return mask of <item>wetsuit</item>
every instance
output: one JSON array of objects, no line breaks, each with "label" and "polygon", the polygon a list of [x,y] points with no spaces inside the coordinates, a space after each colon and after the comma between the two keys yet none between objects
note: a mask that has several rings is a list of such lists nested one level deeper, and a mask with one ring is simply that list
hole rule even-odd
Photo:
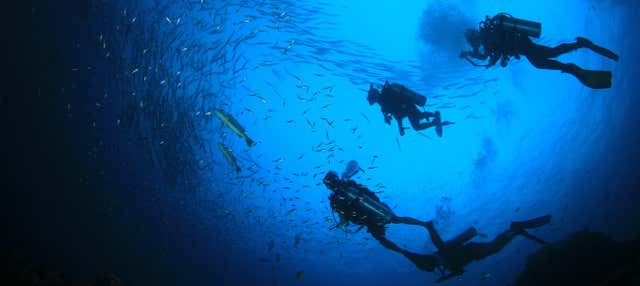
[{"label": "wetsuit", "polygon": [[[380,93],[379,103],[386,123],[389,124],[392,115],[397,121],[400,134],[404,136],[404,129],[402,121],[407,116],[411,125],[414,130],[423,130],[438,125],[436,113],[421,111],[417,108],[414,99],[399,92],[396,91],[405,87],[397,84],[389,84],[385,84]],[[423,119],[427,119],[434,118],[434,120],[425,122],[419,122]]]},{"label": "wetsuit", "polygon": [[[352,180],[340,180],[339,185],[329,197],[330,205],[332,209],[338,213],[342,222],[348,222],[353,223],[362,227],[367,227],[367,232],[371,233],[378,240],[384,236],[386,231],[385,226],[390,223],[425,226],[426,223],[410,217],[400,217],[395,214],[388,205],[380,201],[377,195],[364,186],[361,185]],[[365,195],[378,203],[381,209],[372,210],[360,201]],[[358,193],[358,198],[354,199],[347,196],[345,191],[354,191]]]},{"label": "wetsuit", "polygon": [[546,243],[524,231],[524,229],[542,226],[550,221],[551,216],[544,216],[522,222],[514,222],[508,230],[502,233],[490,242],[485,243],[467,242],[477,234],[475,228],[471,227],[455,238],[446,242],[443,241],[431,223],[426,225],[433,243],[439,251],[433,254],[420,254],[411,252],[401,248],[385,238],[380,242],[383,246],[391,250],[402,254],[416,265],[420,270],[431,272],[438,270],[442,276],[435,282],[441,282],[452,277],[458,276],[464,274],[464,266],[475,260],[481,260],[500,251],[517,235],[522,235],[541,243]]},{"label": "wetsuit", "polygon": [[[502,67],[505,67],[511,57],[519,58],[523,54],[534,67],[542,69],[559,70],[566,73],[572,74],[584,84],[592,88],[607,88],[611,87],[611,72],[607,71],[587,70],[583,69],[572,63],[562,63],[553,59],[561,55],[575,50],[581,48],[588,48],[597,53],[616,61],[618,60],[618,56],[610,50],[594,44],[587,39],[580,37],[573,43],[567,43],[552,47],[545,46],[534,43],[527,35],[519,33],[509,29],[504,29],[492,24],[492,20],[488,19],[485,23],[484,27],[479,30],[480,42],[485,50],[481,52],[479,46],[474,46],[473,51],[469,52],[464,52],[460,54],[474,65],[479,66],[491,67],[500,61]],[[468,56],[481,60],[489,58],[489,62],[485,65],[476,64],[467,57]]]},{"label": "wetsuit", "polygon": [[500,60],[503,67],[507,65],[509,57],[515,57],[519,59],[523,54],[534,67],[542,69],[561,70],[567,69],[567,64],[551,59],[586,46],[586,42],[584,43],[577,41],[574,43],[567,43],[552,47],[536,44],[526,35],[496,29],[487,31],[483,39],[483,45],[488,52],[490,60],[488,66],[492,66]]}]

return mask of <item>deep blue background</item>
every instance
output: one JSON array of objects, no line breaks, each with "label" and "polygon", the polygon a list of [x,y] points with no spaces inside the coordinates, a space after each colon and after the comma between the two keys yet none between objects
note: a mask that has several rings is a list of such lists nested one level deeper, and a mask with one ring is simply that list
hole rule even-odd
[{"label": "deep blue background", "polygon": [[[188,9],[187,2],[154,1],[126,3],[26,1],[15,4],[15,18],[7,18],[7,63],[3,73],[7,89],[2,96],[3,152],[7,158],[5,197],[2,201],[3,246],[67,274],[87,279],[98,271],[115,271],[129,285],[326,285],[344,285],[352,283],[425,285],[437,277],[420,271],[401,256],[382,248],[364,232],[354,234],[327,230],[333,224],[324,186],[318,184],[324,172],[343,169],[349,159],[357,159],[366,171],[356,179],[376,191],[399,214],[434,220],[446,239],[472,225],[490,239],[508,226],[509,222],[549,213],[554,221],[534,234],[553,242],[576,230],[587,228],[604,232],[620,240],[638,237],[640,186],[637,80],[637,3],[620,1],[576,1],[501,4],[493,1],[379,3],[353,1],[349,4],[240,1],[227,8],[222,32],[212,35],[209,13]],[[526,60],[514,61],[506,68],[472,68],[455,56],[464,46],[460,33],[464,28],[500,11],[543,23],[542,44],[555,45],[582,35],[619,53],[621,62],[611,62],[589,51],[580,51],[561,57],[587,68],[613,70],[613,89],[590,91],[569,75],[534,69]],[[198,183],[182,186],[171,185],[158,160],[173,158],[154,131],[136,125],[130,129],[116,124],[124,109],[142,122],[153,122],[136,101],[133,108],[122,103],[132,92],[162,94],[161,85],[144,84],[132,74],[142,49],[155,49],[157,53],[176,56],[160,65],[170,75],[182,70],[185,87],[175,97],[200,100],[185,105],[198,134],[178,138],[201,146],[177,157],[209,166],[183,176]],[[378,106],[369,106],[364,99],[369,82],[380,83],[387,79],[402,83],[430,97],[427,110],[440,109],[445,119],[457,122],[437,138],[432,129],[399,137],[395,125],[384,125]],[[453,279],[449,285],[504,285],[514,280],[538,245],[519,237],[498,254],[470,265],[461,283]],[[260,28],[257,36],[227,50],[230,55],[248,59],[247,69],[213,75],[194,72],[177,63],[205,62],[189,53],[200,46],[217,46],[231,35],[232,42]],[[391,225],[388,237],[418,253],[435,251],[422,229]],[[204,113],[218,107],[233,114],[259,144],[250,148]],[[216,148],[219,141],[233,149],[243,170],[235,175]],[[176,28],[190,45],[153,46],[171,40],[162,36]],[[114,27],[133,20],[137,19],[127,37]],[[336,151],[315,152],[317,145],[332,140]],[[124,49],[102,48],[101,34],[113,46],[121,43]],[[161,104],[146,98],[148,109]],[[210,91],[216,95],[202,98],[202,91]],[[294,277],[297,271],[305,271],[300,281]],[[258,93],[269,102],[263,103],[252,93]],[[107,50],[113,51],[113,58],[103,57]],[[483,273],[491,273],[491,279],[482,280]],[[222,63],[206,63],[208,68]]]}]

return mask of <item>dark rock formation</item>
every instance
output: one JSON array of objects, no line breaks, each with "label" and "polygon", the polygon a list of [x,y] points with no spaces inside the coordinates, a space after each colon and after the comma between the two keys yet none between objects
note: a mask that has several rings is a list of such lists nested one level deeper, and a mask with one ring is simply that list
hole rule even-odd
[{"label": "dark rock formation", "polygon": [[565,240],[545,246],[528,258],[527,266],[517,279],[515,285],[520,286],[528,286],[579,285],[584,286],[595,285],[599,286],[622,285],[640,285],[640,240],[617,242],[602,233],[586,231],[580,231],[571,235]]}]

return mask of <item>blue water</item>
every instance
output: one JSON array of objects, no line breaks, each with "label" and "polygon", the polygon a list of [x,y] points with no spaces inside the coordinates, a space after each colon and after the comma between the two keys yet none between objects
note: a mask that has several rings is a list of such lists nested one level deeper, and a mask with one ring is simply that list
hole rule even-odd
[{"label": "blue water", "polygon": [[[556,241],[579,229],[602,231],[620,240],[639,236],[640,163],[638,106],[637,53],[639,4],[633,1],[313,1],[139,1],[90,1],[88,26],[58,16],[58,37],[65,63],[80,70],[66,70],[66,82],[80,86],[56,108],[68,108],[75,116],[66,122],[76,131],[72,137],[97,188],[60,200],[60,224],[84,230],[73,240],[49,238],[68,259],[57,266],[68,272],[111,270],[129,285],[432,285],[438,275],[420,271],[404,257],[381,247],[367,232],[328,230],[334,223],[322,178],[330,169],[341,173],[350,160],[357,160],[364,170],[353,178],[376,192],[398,214],[434,221],[445,240],[472,226],[487,237],[476,237],[473,241],[488,241],[508,227],[510,222],[551,213],[552,223],[531,232],[548,241]],[[487,16],[502,12],[542,23],[542,37],[535,42],[553,46],[583,36],[620,54],[620,62],[613,62],[585,49],[561,56],[561,61],[614,72],[612,89],[590,90],[569,74],[534,68],[526,59],[512,60],[506,68],[475,68],[456,56],[466,47],[461,33]],[[370,83],[381,84],[386,80],[401,83],[429,97],[426,111],[441,110],[443,120],[455,121],[439,139],[432,128],[419,132],[408,130],[401,138],[394,123],[385,125],[378,105],[370,106],[365,99]],[[512,283],[525,266],[526,258],[541,246],[519,236],[499,253],[466,266],[466,274],[441,285],[505,285]],[[416,253],[430,253],[435,251],[424,229],[392,224],[387,231],[390,239]],[[215,107],[231,113],[258,144],[250,148],[210,113]],[[242,171],[237,174],[217,149],[220,142],[232,149]],[[84,253],[90,253],[99,262],[89,265],[82,262]],[[80,38],[85,52],[78,54],[72,47]],[[87,77],[77,75],[90,65]],[[60,16],[72,10],[59,9]]]}]

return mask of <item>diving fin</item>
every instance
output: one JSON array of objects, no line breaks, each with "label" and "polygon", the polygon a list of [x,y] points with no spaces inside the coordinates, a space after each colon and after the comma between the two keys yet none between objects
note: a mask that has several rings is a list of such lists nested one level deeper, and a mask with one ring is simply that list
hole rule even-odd
[{"label": "diving fin", "polygon": [[438,137],[442,137],[443,133],[442,125],[441,120],[441,115],[439,111],[435,111],[435,115],[433,121],[435,122],[436,126],[436,132]]},{"label": "diving fin", "polygon": [[441,116],[439,111],[436,111],[435,114],[435,118],[433,121],[433,123],[435,123],[436,132],[438,136],[438,137],[442,137],[443,131],[442,127],[444,126],[456,124],[454,122],[446,121],[441,121]]},{"label": "diving fin", "polygon": [[565,72],[570,73],[578,79],[585,85],[591,88],[596,89],[601,89],[610,88],[612,84],[611,85],[612,72],[608,71],[586,70],[579,67],[574,64],[569,63],[566,68],[562,70]]},{"label": "diving fin", "polygon": [[511,229],[527,229],[536,228],[545,225],[551,221],[551,217],[550,215],[547,215],[539,217],[530,220],[513,222],[511,224]]},{"label": "diving fin", "polygon": [[585,47],[586,47],[599,54],[612,60],[617,61],[619,60],[619,56],[610,50],[603,47],[595,44],[586,38],[578,37],[577,39],[578,43]]},{"label": "diving fin", "polygon": [[531,234],[524,230],[521,230],[517,233],[527,238],[544,245],[549,243]]},{"label": "diving fin", "polygon": [[589,87],[596,89],[601,89],[610,88],[612,84],[611,83],[612,72],[608,71],[600,71],[584,70],[582,74],[578,76],[578,79],[584,84]]},{"label": "diving fin", "polygon": [[546,215],[539,217],[533,219],[524,221],[512,222],[510,229],[516,233],[525,237],[541,244],[546,244],[548,243],[539,238],[527,232],[525,229],[537,228],[547,224],[551,221],[551,215]]},{"label": "diving fin", "polygon": [[617,61],[619,60],[619,56],[613,52],[612,51],[600,46],[598,46],[594,44],[590,49],[595,52],[599,54],[612,60]]}]

